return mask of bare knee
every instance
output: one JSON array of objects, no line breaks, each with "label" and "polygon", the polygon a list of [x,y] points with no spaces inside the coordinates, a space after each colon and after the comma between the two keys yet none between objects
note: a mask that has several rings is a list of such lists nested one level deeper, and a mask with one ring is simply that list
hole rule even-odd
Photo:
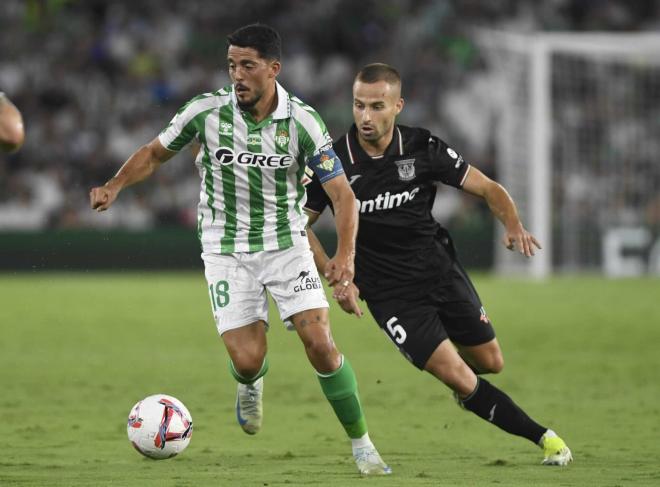
[{"label": "bare knee", "polygon": [[312,365],[318,372],[325,373],[331,372],[337,369],[341,364],[340,355],[331,337],[327,336],[328,337],[319,337],[309,341],[305,345],[306,352],[310,362]]},{"label": "bare knee", "polygon": [[504,366],[504,361],[503,357],[501,353],[496,353],[488,356],[486,360],[479,364],[479,373],[488,373],[495,374],[499,373],[503,370]]},{"label": "bare knee", "polygon": [[237,350],[230,354],[233,366],[236,372],[243,377],[250,378],[256,376],[260,371],[263,365],[265,354],[255,349],[246,349],[242,350]]}]

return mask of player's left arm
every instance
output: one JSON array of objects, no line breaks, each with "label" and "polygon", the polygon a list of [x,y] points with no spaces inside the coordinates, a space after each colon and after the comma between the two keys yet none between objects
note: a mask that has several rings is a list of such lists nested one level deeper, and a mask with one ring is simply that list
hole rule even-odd
[{"label": "player's left arm", "polygon": [[324,274],[330,286],[336,286],[335,292],[336,298],[344,298],[346,289],[353,282],[354,274],[355,241],[358,227],[358,220],[355,196],[343,172],[322,184],[335,210],[335,222],[337,233],[337,250],[334,257],[330,259],[326,265]]},{"label": "player's left arm", "polygon": [[[324,274],[327,266],[330,260],[322,244],[311,227],[316,222],[320,215],[319,213],[305,209],[308,217],[307,234],[309,244],[313,254],[316,267],[320,274]],[[362,317],[363,313],[358,303],[359,293],[359,288],[352,282],[347,286],[336,286],[333,292],[333,296],[344,311],[350,314],[355,314],[358,318]],[[339,290],[343,291],[340,297]]]},{"label": "player's left arm", "polygon": [[515,247],[525,256],[530,257],[534,255],[534,246],[541,250],[541,245],[534,236],[525,229],[519,217],[515,203],[509,194],[503,186],[489,178],[474,166],[470,166],[462,186],[463,190],[471,194],[484,198],[493,214],[501,221],[505,228],[505,234],[503,240],[504,245],[511,251]]}]

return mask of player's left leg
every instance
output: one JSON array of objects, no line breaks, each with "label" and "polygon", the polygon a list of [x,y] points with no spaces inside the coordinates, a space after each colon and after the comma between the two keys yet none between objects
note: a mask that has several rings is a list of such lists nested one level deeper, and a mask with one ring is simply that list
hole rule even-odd
[{"label": "player's left leg", "polygon": [[470,346],[454,343],[464,361],[478,374],[496,374],[502,371],[504,364],[503,355],[496,337],[482,344]]},{"label": "player's left leg", "polygon": [[[466,272],[456,261],[450,279],[431,298],[436,306],[438,315],[450,338],[458,350],[452,350],[456,357],[468,364],[475,373],[499,372],[503,366],[502,352],[495,336],[494,329]],[[465,388],[453,388],[458,403],[468,410],[508,432],[526,438],[542,447],[545,453],[544,464],[551,465],[565,465],[572,460],[571,452],[562,440],[552,431],[540,425],[533,420],[506,394],[483,378],[478,378],[475,388],[466,395]],[[433,363],[441,358],[446,361],[450,354],[445,350],[440,356],[436,356],[441,347],[429,359],[425,368],[446,383],[440,376],[446,375],[447,367],[441,362]]]},{"label": "player's left leg", "polygon": [[384,463],[369,437],[366,420],[359,398],[355,374],[349,362],[337,349],[331,335],[327,307],[302,311],[290,317],[303,344],[309,361],[316,371],[323,392],[352,442],[353,454],[360,473],[367,475],[381,475],[391,473],[391,469]]},{"label": "player's left leg", "polygon": [[276,303],[281,317],[287,326],[295,328],[304,345],[308,359],[316,371],[323,391],[352,442],[354,458],[361,473],[366,475],[387,474],[392,471],[381,459],[369,438],[364,414],[359,400],[355,375],[349,362],[337,349],[331,335],[328,314],[328,302],[306,237],[294,238],[294,246],[281,251],[263,252],[261,256],[255,256],[255,261],[250,263],[250,269],[261,283],[265,285]]},{"label": "player's left leg", "polygon": [[551,465],[565,465],[572,460],[571,452],[563,441],[551,430],[537,423],[531,418],[505,393],[484,379],[477,376],[465,363],[451,344],[446,340],[440,343],[423,368],[447,385],[457,394],[463,407],[485,420],[497,426],[508,433],[523,437],[543,447],[545,456],[542,464]]}]

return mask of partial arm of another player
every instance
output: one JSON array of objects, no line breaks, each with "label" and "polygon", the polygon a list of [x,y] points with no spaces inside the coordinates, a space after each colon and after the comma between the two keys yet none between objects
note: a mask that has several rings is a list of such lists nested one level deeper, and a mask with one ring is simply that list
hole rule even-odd
[{"label": "partial arm of another player", "polygon": [[354,276],[354,266],[355,244],[358,226],[358,219],[355,198],[354,194],[344,174],[341,174],[323,183],[323,188],[332,202],[335,212],[335,223],[337,231],[337,250],[335,256],[326,263],[324,274],[330,286],[339,285],[335,292],[338,298],[345,296],[345,290],[352,281]]},{"label": "partial arm of another player", "polygon": [[172,157],[176,153],[163,147],[157,137],[147,144],[141,147],[132,155],[129,158],[120,169],[117,174],[102,186],[90,189],[90,202],[92,209],[99,211],[105,211],[110,207],[117,197],[119,192],[126,187],[146,179],[163,163]]},{"label": "partial arm of another player", "polygon": [[0,92],[0,150],[11,153],[19,149],[23,143],[25,137],[23,120],[20,112],[12,102],[8,99],[4,93]]},{"label": "partial arm of another player", "polygon": [[534,255],[534,246],[541,250],[541,245],[532,234],[525,229],[520,219],[514,202],[504,187],[489,178],[472,165],[461,189],[469,193],[484,198],[493,214],[501,221],[505,228],[504,244],[510,251],[516,247],[525,256],[530,257]]},{"label": "partial arm of another player", "polygon": [[[307,234],[309,243],[313,254],[316,267],[320,274],[325,274],[325,270],[327,265],[330,260],[317,236],[315,234],[311,227],[319,217],[318,213],[307,211],[308,219]],[[338,302],[341,308],[346,312],[361,317],[363,313],[358,304],[359,289],[352,281],[344,292],[341,298],[337,295],[336,290],[333,292],[333,296]]]}]

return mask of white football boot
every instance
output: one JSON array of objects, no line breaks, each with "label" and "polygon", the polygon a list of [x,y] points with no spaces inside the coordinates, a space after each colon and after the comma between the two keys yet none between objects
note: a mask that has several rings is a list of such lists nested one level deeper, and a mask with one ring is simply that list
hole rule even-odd
[{"label": "white football boot", "polygon": [[245,384],[239,383],[237,389],[236,410],[236,414],[239,425],[241,426],[245,433],[252,435],[256,434],[261,429],[263,414],[263,376],[251,384]]},{"label": "white football boot", "polygon": [[360,474],[365,475],[387,475],[392,473],[391,468],[383,461],[374,445],[364,447],[354,448],[353,455]]}]

